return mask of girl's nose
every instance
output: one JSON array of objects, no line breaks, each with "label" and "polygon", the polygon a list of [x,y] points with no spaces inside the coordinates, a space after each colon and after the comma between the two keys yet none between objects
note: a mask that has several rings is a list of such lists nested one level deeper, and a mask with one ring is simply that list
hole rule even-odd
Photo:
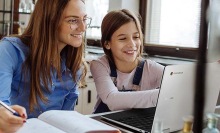
[{"label": "girl's nose", "polygon": [[132,47],[135,46],[136,46],[136,44],[134,40],[133,39],[129,39],[128,45]]}]

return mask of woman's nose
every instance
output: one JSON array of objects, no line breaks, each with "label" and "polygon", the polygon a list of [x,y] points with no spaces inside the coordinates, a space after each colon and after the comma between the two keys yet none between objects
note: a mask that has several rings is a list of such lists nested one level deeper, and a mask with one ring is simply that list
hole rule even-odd
[{"label": "woman's nose", "polygon": [[87,26],[87,24],[82,21],[80,21],[80,23],[78,25],[77,30],[79,30],[84,32],[86,30]]}]

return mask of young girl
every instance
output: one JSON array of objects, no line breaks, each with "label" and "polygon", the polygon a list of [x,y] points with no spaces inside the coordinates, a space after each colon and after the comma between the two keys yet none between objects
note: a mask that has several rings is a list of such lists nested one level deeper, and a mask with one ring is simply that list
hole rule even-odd
[{"label": "young girl", "polygon": [[95,113],[99,113],[108,111],[123,110],[133,108],[143,108],[152,107],[156,105],[159,89],[157,89],[160,85],[162,77],[164,67],[161,65],[155,62],[141,57],[143,46],[143,38],[140,21],[136,15],[128,10],[123,9],[123,10],[112,11],[107,14],[104,18],[102,22],[101,29],[102,35],[101,39],[101,43],[105,53],[105,55],[96,60],[91,62],[91,72],[93,76],[95,83],[97,91],[98,96],[98,100],[95,107]]},{"label": "young girl", "polygon": [[0,106],[0,132],[14,132],[18,130],[28,118],[37,117],[42,113],[48,110],[73,110],[78,94],[78,84],[85,75],[86,71],[83,60],[83,53],[84,45],[82,45],[83,41],[83,35],[91,19],[88,17],[85,11],[85,5],[84,0],[37,0],[35,7],[26,29],[22,35],[18,36],[3,38],[0,42],[0,100],[9,105],[16,111],[18,112],[21,117],[14,116],[12,113]]}]

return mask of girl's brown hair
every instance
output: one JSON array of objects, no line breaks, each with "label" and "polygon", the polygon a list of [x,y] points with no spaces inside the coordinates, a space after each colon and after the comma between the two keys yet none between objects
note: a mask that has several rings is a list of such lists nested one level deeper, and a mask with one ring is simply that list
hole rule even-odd
[{"label": "girl's brown hair", "polygon": [[[55,70],[57,73],[59,78],[61,79],[61,66],[60,62],[61,56],[58,50],[58,30],[61,22],[61,18],[64,10],[70,0],[37,0],[35,5],[35,9],[32,14],[27,27],[23,34],[20,37],[22,41],[30,48],[29,54],[23,66],[24,76],[25,78],[30,77],[30,95],[29,99],[30,111],[33,111],[38,104],[38,98],[46,103],[49,100],[44,95],[44,91],[50,92],[49,87],[52,83],[51,70],[52,66],[51,62],[55,59],[60,60],[54,65],[53,63],[53,71]],[[71,70],[74,81],[78,82],[76,78],[77,72],[79,70],[82,68],[83,74],[80,78],[84,78],[86,73],[86,68],[83,59],[84,43],[80,47],[76,48],[72,47],[73,46],[67,45],[62,51],[62,53],[65,53],[66,60],[66,64],[67,68]],[[46,89],[45,91],[41,87],[41,83]]]},{"label": "girl's brown hair", "polygon": [[102,22],[101,29],[102,36],[101,39],[101,44],[106,55],[109,60],[110,61],[114,62],[112,55],[112,54],[111,50],[106,49],[105,45],[110,41],[112,36],[116,30],[118,30],[121,26],[130,22],[135,22],[137,28],[140,35],[141,43],[140,51],[139,54],[140,57],[143,51],[143,36],[141,28],[141,19],[140,15],[136,15],[132,12],[126,9],[121,9],[123,10],[115,10],[108,13],[104,18]]}]

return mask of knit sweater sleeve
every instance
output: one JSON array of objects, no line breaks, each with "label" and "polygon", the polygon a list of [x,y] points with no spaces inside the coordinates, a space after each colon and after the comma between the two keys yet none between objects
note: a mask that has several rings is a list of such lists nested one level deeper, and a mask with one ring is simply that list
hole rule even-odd
[{"label": "knit sweater sleeve", "polygon": [[152,107],[156,105],[156,103],[159,91],[158,89],[154,89],[145,91],[122,92],[119,92],[117,88],[114,84],[109,74],[110,74],[110,69],[107,60],[98,59],[91,62],[91,64],[90,68],[95,82],[97,93],[100,98],[103,102],[107,104],[111,111],[112,110],[121,110],[133,108],[143,108]]}]

